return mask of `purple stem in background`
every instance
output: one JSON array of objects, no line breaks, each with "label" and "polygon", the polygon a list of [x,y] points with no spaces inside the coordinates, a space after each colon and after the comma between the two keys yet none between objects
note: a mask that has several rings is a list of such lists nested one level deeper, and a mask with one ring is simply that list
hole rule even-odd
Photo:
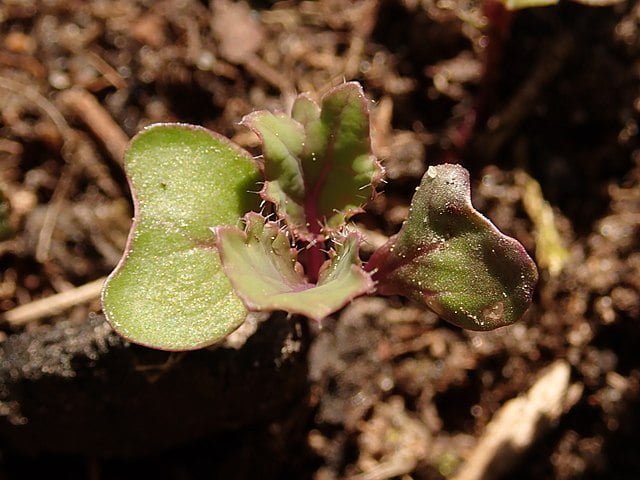
[{"label": "purple stem in background", "polygon": [[499,81],[501,73],[500,67],[503,61],[505,43],[509,36],[513,17],[513,13],[507,10],[503,3],[499,0],[483,0],[482,9],[488,21],[487,33],[483,40],[486,44],[484,52],[483,65],[479,91],[474,101],[474,106],[468,110],[450,135],[453,144],[453,148],[443,153],[443,163],[460,163],[460,155],[469,144],[474,135],[485,125],[490,115],[490,109],[494,102],[497,90],[496,86]]}]

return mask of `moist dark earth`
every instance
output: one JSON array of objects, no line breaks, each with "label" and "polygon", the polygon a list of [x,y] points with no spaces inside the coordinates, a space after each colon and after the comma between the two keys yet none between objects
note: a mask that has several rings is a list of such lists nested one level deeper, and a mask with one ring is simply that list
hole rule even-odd
[{"label": "moist dark earth", "polygon": [[[573,393],[555,418],[522,448],[500,446],[513,460],[507,468],[494,462],[473,478],[554,479],[640,479],[640,229],[640,3],[629,1],[598,7],[568,2],[509,13],[497,2],[406,0],[230,1],[12,0],[0,3],[0,273],[0,478],[134,479],[261,478],[286,479],[452,479],[472,453],[495,414],[508,400],[524,395],[552,363],[568,365]],[[105,277],[119,260],[133,212],[120,158],[127,139],[149,123],[172,121],[196,123],[222,133],[257,155],[257,140],[237,123],[253,109],[287,110],[298,91],[317,97],[347,79],[361,82],[371,102],[373,148],[387,170],[387,184],[355,222],[374,242],[397,232],[407,213],[411,195],[429,165],[454,161],[471,171],[474,204],[504,232],[519,239],[539,264],[540,278],[532,307],[518,324],[488,333],[466,332],[445,323],[423,307],[395,297],[358,299],[320,325],[282,315],[254,319],[224,344],[198,352],[171,354],[130,345],[119,338],[104,321],[96,295],[62,311],[19,322],[9,320],[12,309]]]}]

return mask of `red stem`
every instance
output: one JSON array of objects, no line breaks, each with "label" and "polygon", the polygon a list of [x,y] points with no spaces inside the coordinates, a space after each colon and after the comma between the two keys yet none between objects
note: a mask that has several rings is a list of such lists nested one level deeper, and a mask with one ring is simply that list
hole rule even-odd
[{"label": "red stem", "polygon": [[311,243],[308,245],[305,257],[306,261],[306,270],[308,279],[310,283],[317,283],[320,269],[325,260],[325,255],[323,251],[324,243],[318,239],[315,243]]},{"label": "red stem", "polygon": [[305,268],[308,278],[311,283],[317,283],[320,269],[325,260],[325,255],[323,251],[324,247],[324,242],[322,239],[320,222],[317,213],[316,196],[311,195],[306,198],[305,205],[305,213],[309,231],[314,235],[314,239],[307,245],[307,249],[305,253]]}]

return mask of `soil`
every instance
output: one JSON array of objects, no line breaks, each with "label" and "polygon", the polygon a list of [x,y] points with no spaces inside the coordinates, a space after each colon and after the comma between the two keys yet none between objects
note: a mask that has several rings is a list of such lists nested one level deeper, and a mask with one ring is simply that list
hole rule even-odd
[{"label": "soil", "polygon": [[[520,323],[488,333],[467,332],[448,325],[424,308],[398,298],[360,298],[319,326],[279,315],[254,321],[252,330],[216,348],[176,355],[152,351],[120,341],[101,317],[97,298],[19,325],[4,318],[0,332],[0,478],[130,479],[271,478],[441,479],[451,477],[469,455],[499,407],[528,390],[547,366],[560,359],[568,363],[578,394],[548,431],[530,444],[504,479],[635,479],[640,477],[640,255],[640,4],[631,0],[600,8],[570,3],[509,13],[492,0],[435,2],[430,0],[278,1],[13,0],[0,3],[0,198],[0,314],[106,276],[119,259],[133,213],[120,157],[124,141],[150,122],[194,122],[225,134],[255,153],[257,140],[237,123],[253,109],[288,109],[297,91],[318,96],[343,80],[360,80],[372,102],[373,145],[388,174],[384,190],[355,221],[374,236],[394,234],[406,216],[411,195],[429,164],[461,162],[472,173],[474,202],[502,231],[519,239],[538,261],[541,277],[532,306]],[[538,182],[552,214],[544,225],[529,207],[531,178]],[[541,231],[560,234],[545,243]]]}]

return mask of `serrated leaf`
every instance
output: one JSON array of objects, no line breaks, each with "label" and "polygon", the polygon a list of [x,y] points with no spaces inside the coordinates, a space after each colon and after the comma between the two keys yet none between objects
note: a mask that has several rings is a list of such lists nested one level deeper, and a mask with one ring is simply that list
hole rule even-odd
[{"label": "serrated leaf", "polygon": [[374,277],[379,281],[378,290],[384,294],[399,294],[423,302],[445,319],[458,326],[473,330],[489,330],[515,322],[528,308],[537,279],[537,268],[520,243],[498,231],[492,223],[472,207],[470,196],[469,173],[458,165],[445,164],[429,167],[412,201],[409,217],[396,237],[372,256],[369,268],[379,268]]},{"label": "serrated leaf", "polygon": [[275,204],[279,217],[285,220],[300,237],[309,239],[321,232],[336,231],[350,216],[361,211],[361,207],[371,198],[375,186],[382,176],[382,169],[371,152],[368,103],[359,84],[352,82],[343,84],[333,89],[324,96],[320,107],[306,95],[300,95],[295,102],[292,111],[292,118],[263,111],[253,113],[244,118],[242,123],[254,131],[260,138],[263,144],[264,169],[266,182],[262,193],[264,198]]},{"label": "serrated leaf", "polygon": [[291,118],[281,114],[275,114],[264,111],[251,113],[243,119],[242,123],[256,132],[263,143],[264,171],[265,184],[261,193],[263,197],[276,205],[279,215],[293,225],[305,225],[305,192],[304,175],[299,157],[303,151],[305,139],[305,133],[302,126]]},{"label": "serrated leaf", "polygon": [[225,271],[239,296],[250,310],[261,311],[283,310],[292,313],[302,314],[319,321],[339,309],[352,299],[373,289],[373,283],[369,275],[361,269],[358,254],[358,238],[356,234],[349,234],[321,269],[317,285],[308,282],[287,237],[276,223],[266,221],[260,214],[250,213],[245,217],[246,227],[244,232],[236,227],[216,227],[217,244]]},{"label": "serrated leaf", "polygon": [[223,338],[239,326],[246,318],[246,310],[223,272],[210,228],[219,225],[235,225],[245,213],[256,205],[258,196],[248,192],[254,190],[259,174],[250,155],[224,138],[203,128],[177,124],[161,124],[147,128],[133,139],[125,155],[125,164],[134,197],[135,217],[124,256],[106,283],[102,296],[105,315],[116,331],[133,342],[165,350],[187,350],[209,345]]}]

